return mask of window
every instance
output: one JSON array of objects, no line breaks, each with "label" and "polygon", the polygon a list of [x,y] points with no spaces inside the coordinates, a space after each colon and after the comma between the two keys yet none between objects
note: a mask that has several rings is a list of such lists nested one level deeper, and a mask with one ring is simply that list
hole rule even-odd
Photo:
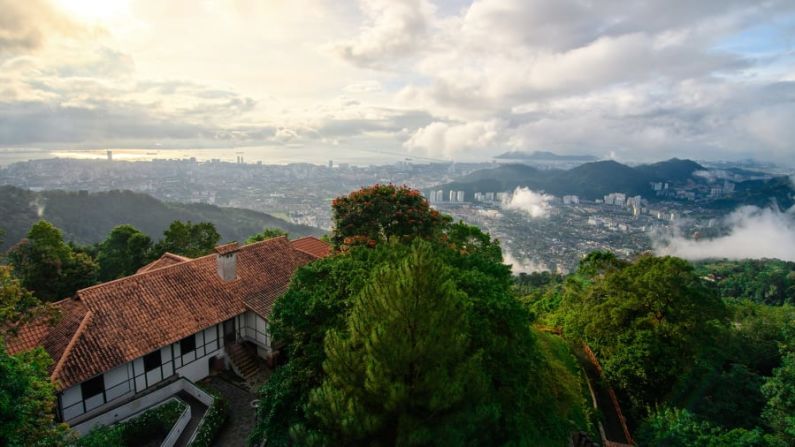
[{"label": "window", "polygon": [[161,356],[160,349],[156,351],[151,353],[144,356],[144,366],[146,373],[154,369],[159,367],[161,364]]},{"label": "window", "polygon": [[103,393],[104,389],[104,375],[100,375],[96,377],[82,383],[81,386],[81,391],[83,400],[86,400],[90,398],[99,394]]},{"label": "window", "polygon": [[195,334],[184,338],[180,342],[180,350],[182,356],[196,349]]}]

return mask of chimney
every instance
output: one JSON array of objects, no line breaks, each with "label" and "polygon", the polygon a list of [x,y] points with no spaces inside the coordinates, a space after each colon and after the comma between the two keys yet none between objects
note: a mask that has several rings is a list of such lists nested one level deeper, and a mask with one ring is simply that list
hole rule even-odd
[{"label": "chimney", "polygon": [[217,268],[217,272],[220,278],[224,281],[231,281],[237,278],[236,268],[237,266],[237,251],[239,250],[239,246],[237,242],[233,242],[215,247]]}]

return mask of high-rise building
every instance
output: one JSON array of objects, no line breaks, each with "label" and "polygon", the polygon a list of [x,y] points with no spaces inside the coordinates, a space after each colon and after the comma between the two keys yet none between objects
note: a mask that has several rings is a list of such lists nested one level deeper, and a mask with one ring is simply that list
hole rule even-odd
[{"label": "high-rise building", "polygon": [[112,161],[113,154],[112,150],[107,150],[107,159],[108,161]]},{"label": "high-rise building", "polygon": [[456,198],[457,200],[455,201],[460,202],[464,202],[465,194],[465,192],[463,191],[457,191]]}]

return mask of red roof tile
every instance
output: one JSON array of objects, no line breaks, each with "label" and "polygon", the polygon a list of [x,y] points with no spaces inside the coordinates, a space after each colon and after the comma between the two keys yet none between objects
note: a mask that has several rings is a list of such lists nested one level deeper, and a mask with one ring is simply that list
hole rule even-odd
[{"label": "red roof tile", "polygon": [[67,309],[69,317],[47,331],[35,326],[20,332],[18,347],[32,347],[43,342],[55,361],[52,377],[60,389],[64,389],[192,334],[242,313],[247,308],[267,318],[276,299],[286,291],[291,277],[296,269],[316,258],[294,248],[284,236],[240,247],[237,253],[237,279],[225,282],[218,276],[215,254],[144,271],[140,273],[78,291],[75,299],[60,301],[60,306]]},{"label": "red roof tile", "polygon": [[214,252],[221,255],[225,255],[230,254],[237,251],[240,247],[237,242],[232,242],[226,244],[215,247]]},{"label": "red roof tile", "polygon": [[310,254],[318,258],[328,256],[331,251],[331,245],[313,236],[308,236],[291,241],[294,248]]},{"label": "red roof tile", "polygon": [[160,268],[169,266],[186,261],[191,260],[191,258],[186,257],[167,252],[158,259],[138,269],[136,273],[142,273]]}]

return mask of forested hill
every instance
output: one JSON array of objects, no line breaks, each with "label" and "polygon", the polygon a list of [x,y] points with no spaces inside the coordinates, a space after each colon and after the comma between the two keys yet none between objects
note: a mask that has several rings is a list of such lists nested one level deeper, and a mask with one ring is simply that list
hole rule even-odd
[{"label": "forested hill", "polygon": [[624,192],[630,194],[650,195],[651,189],[650,182],[687,179],[691,177],[693,172],[706,169],[699,164],[689,160],[672,159],[662,162],[632,167],[610,160],[586,163],[569,170],[541,170],[530,166],[518,164],[505,165],[492,169],[476,171],[444,187],[473,193],[477,191],[507,191],[519,186],[525,186],[557,195],[575,194],[591,200],[612,192]]},{"label": "forested hill", "polygon": [[[589,200],[597,199],[612,192],[621,192],[632,195],[640,195],[650,200],[657,199],[651,182],[664,182],[673,185],[699,189],[706,194],[711,186],[723,186],[723,180],[716,181],[705,176],[693,175],[697,172],[710,170],[693,161],[674,158],[666,161],[638,166],[629,166],[610,160],[586,163],[569,170],[543,170],[523,164],[507,164],[494,168],[475,171],[448,184],[435,187],[444,190],[463,190],[469,198],[476,192],[493,192],[510,191],[519,186],[526,187],[559,196],[573,194]],[[774,202],[784,211],[795,204],[795,190],[787,176],[740,181],[736,183],[736,190],[732,195],[708,202],[705,206],[730,209],[740,205],[768,206]],[[740,170],[728,171],[739,174],[764,174]]]},{"label": "forested hill", "polygon": [[187,204],[162,202],[148,195],[126,191],[114,191],[95,193],[55,191],[34,192],[9,186],[0,186],[0,228],[5,232],[0,249],[5,250],[22,238],[37,220],[46,219],[65,232],[65,239],[80,243],[94,243],[102,241],[115,226],[122,224],[131,224],[157,241],[173,220],[198,222],[205,221],[213,223],[224,241],[236,240],[241,241],[267,227],[283,229],[293,237],[307,235],[322,235],[324,231],[312,227],[293,224],[265,213],[242,209],[221,207],[204,204]]}]

